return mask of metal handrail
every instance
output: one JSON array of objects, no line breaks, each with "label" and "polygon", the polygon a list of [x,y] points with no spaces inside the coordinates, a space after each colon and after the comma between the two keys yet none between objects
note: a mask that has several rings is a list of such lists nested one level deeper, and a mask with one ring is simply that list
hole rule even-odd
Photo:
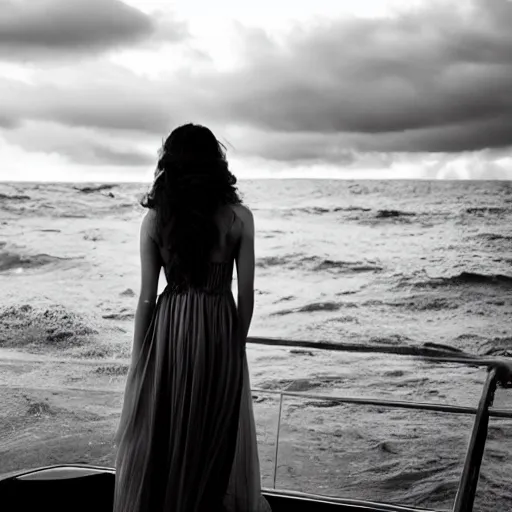
[{"label": "metal handrail", "polygon": [[[342,403],[364,405],[421,410],[427,410],[435,412],[441,412],[466,415],[477,415],[478,409],[474,407],[435,403],[430,403],[407,401],[379,399],[375,398],[363,398],[342,396],[324,395],[302,392],[271,390],[260,388],[252,388],[252,392],[267,394],[274,394],[282,396],[289,396],[303,398],[309,398],[319,400],[325,400]],[[493,410],[489,411],[489,416],[499,418],[508,418],[512,419],[512,410]]]},{"label": "metal handrail", "polygon": [[487,436],[489,417],[490,416],[489,409],[493,402],[497,383],[497,377],[496,370],[492,369],[489,373],[483,388],[471,436],[468,447],[463,470],[456,497],[453,512],[463,512],[472,511],[478,482],[481,464],[483,458]]},{"label": "metal handrail", "polygon": [[490,366],[511,359],[503,356],[499,357],[483,357],[456,350],[436,348],[431,346],[385,345],[374,344],[368,345],[322,341],[293,340],[277,338],[255,337],[248,337],[246,341],[251,344],[296,348],[298,347],[319,350],[384,354],[390,354],[404,356],[412,356],[427,361],[452,363],[479,366]]},{"label": "metal handrail", "polygon": [[[283,396],[291,396],[355,404],[422,410],[460,414],[475,414],[475,420],[454,505],[452,512],[472,512],[479,476],[480,468],[484,453],[489,419],[491,417],[512,418],[512,410],[491,410],[497,385],[497,372],[494,367],[489,372],[483,388],[478,408],[432,403],[426,403],[368,398],[332,396],[290,391],[267,390],[253,387],[252,391],[267,394],[276,394],[280,396],[278,422],[277,429],[273,481],[275,490],[277,474],[279,439],[282,412]],[[490,366],[502,362],[506,358],[483,358],[458,351],[456,356],[446,356],[447,351],[429,347],[387,346],[366,346],[354,344],[286,340],[282,339],[249,337],[247,343],[292,347],[304,347],[320,350],[383,353],[413,356],[426,360],[438,362],[447,362],[480,366]]]}]

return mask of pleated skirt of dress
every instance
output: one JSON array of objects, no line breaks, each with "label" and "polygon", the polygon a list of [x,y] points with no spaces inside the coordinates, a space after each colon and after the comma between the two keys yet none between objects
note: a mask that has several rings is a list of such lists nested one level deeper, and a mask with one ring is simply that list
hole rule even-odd
[{"label": "pleated skirt of dress", "polygon": [[247,360],[243,349],[237,339],[236,306],[231,292],[218,294],[193,291],[173,293],[166,290],[158,299],[154,315],[138,360],[131,368],[126,382],[124,402],[116,438],[118,449],[116,461],[116,481],[113,512],[263,512],[271,510],[261,494],[259,464]]}]

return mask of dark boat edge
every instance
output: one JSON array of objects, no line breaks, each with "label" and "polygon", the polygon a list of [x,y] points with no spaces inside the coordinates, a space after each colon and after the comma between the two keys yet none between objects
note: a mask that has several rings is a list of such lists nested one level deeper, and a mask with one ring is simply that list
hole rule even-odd
[{"label": "dark boat edge", "polygon": [[[75,507],[70,507],[68,503],[62,506],[62,510],[87,510],[102,511],[111,509],[115,478],[115,468],[83,464],[60,464],[11,472],[0,476],[0,504],[17,503],[15,510],[21,512],[29,509],[18,501],[23,496],[24,504],[28,498],[30,503],[41,506],[46,499],[52,500],[52,496],[65,497],[80,491],[84,494],[75,498],[81,502]],[[263,488],[262,493],[269,502],[273,512],[293,510],[299,512],[305,511],[316,512],[421,512],[437,512],[431,509],[418,508],[361,500],[322,496],[310,493]],[[96,498],[95,504],[83,498],[87,496]],[[53,510],[61,510],[60,504],[51,504]],[[97,502],[103,500],[100,507]],[[49,496],[43,496],[46,491]]]}]

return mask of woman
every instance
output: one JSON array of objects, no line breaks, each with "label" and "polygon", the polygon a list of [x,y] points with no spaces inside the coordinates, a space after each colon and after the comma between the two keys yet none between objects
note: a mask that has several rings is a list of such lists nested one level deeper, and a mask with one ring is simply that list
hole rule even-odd
[{"label": "woman", "polygon": [[[134,343],[120,424],[116,437],[118,445],[114,512],[217,512],[261,512],[271,510],[261,493],[258,455],[245,344],[253,312],[254,294],[254,223],[250,210],[243,206],[235,188],[236,179],[229,170],[222,147],[210,130],[202,126],[187,124],[174,130],[163,144],[152,188],[142,204],[149,209],[143,220],[140,233],[141,287],[135,319]],[[239,300],[236,305],[231,290],[232,272],[236,262]],[[157,298],[158,277],[163,266],[167,282],[166,290]]]}]

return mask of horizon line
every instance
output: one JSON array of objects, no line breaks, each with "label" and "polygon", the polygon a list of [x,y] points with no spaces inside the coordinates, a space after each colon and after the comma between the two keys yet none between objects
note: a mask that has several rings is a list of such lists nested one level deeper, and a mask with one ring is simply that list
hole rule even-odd
[{"label": "horizon line", "polygon": [[[404,178],[362,178],[332,177],[257,177],[253,178],[243,177],[239,177],[236,182],[247,181],[270,181],[274,180],[289,181],[295,180],[314,181],[354,181],[358,182],[363,181],[375,182],[392,181],[413,181],[436,182],[512,182],[512,178],[498,179],[474,178],[449,178],[451,179],[426,177]],[[153,180],[133,180],[123,181],[101,180],[10,180],[0,179],[0,184],[76,184],[80,183],[87,184],[100,184],[113,185],[136,184],[151,184]]]}]

